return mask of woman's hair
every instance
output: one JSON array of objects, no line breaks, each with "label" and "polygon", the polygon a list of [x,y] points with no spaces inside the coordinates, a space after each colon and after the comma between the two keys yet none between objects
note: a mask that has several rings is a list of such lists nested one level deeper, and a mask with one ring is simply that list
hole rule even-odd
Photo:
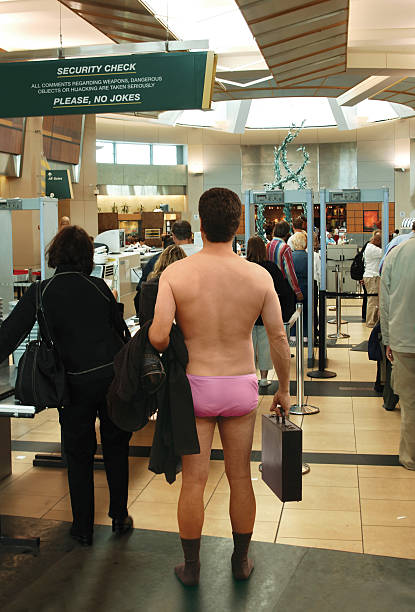
[{"label": "woman's hair", "polygon": [[56,235],[50,244],[47,250],[48,263],[51,268],[56,268],[60,266],[70,266],[75,270],[90,275],[93,269],[93,265],[94,247],[90,237],[85,230],[78,226],[74,225],[69,225],[63,227]]},{"label": "woman's hair", "polygon": [[292,235],[290,242],[292,250],[305,250],[307,247],[307,236],[302,232],[297,232]]},{"label": "woman's hair", "polygon": [[246,259],[251,262],[259,263],[267,259],[266,252],[266,247],[264,241],[258,236],[252,236],[248,241],[247,248],[247,252]]},{"label": "woman's hair", "polygon": [[153,271],[148,275],[148,280],[155,278],[160,277],[162,273],[168,266],[174,262],[186,258],[186,253],[180,246],[176,245],[172,245],[163,250],[155,264]]}]

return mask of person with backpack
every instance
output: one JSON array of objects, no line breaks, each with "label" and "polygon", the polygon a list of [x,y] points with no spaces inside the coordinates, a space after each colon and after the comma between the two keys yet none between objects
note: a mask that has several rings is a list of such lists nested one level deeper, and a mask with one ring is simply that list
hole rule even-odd
[{"label": "person with backpack", "polygon": [[379,298],[380,278],[379,269],[382,256],[381,243],[381,235],[380,231],[376,231],[371,240],[367,245],[363,255],[364,265],[364,270],[363,281],[368,295],[366,321],[366,326],[373,329],[379,318]]}]

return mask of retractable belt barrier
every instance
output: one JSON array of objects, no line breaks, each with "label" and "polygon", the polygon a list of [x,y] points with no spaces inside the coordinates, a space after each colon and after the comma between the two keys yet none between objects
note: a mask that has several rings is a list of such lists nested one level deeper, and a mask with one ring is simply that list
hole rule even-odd
[{"label": "retractable belt barrier", "polygon": [[[346,321],[342,321],[341,313],[342,313],[341,295],[342,293],[342,276],[339,265],[336,265],[335,270],[335,275],[336,291],[338,295],[336,297],[336,319],[332,322],[336,323],[336,332],[327,336],[330,338],[341,339],[350,337],[350,335],[342,332],[341,329],[341,325],[346,323]],[[328,322],[331,323],[331,321]]]},{"label": "retractable belt barrier", "polygon": [[296,305],[296,311],[292,316],[288,323],[285,324],[288,338],[289,336],[289,331],[294,324],[297,323],[296,328],[296,404],[291,406],[290,413],[294,415],[302,415],[315,414],[321,411],[319,408],[314,406],[308,405],[304,402],[304,345],[303,322],[303,306],[301,303]]}]

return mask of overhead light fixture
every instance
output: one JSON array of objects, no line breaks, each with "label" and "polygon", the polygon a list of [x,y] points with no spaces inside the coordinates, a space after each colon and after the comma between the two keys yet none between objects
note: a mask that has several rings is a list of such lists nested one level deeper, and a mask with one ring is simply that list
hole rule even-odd
[{"label": "overhead light fixture", "polygon": [[194,176],[199,176],[203,174],[204,173],[204,169],[202,164],[198,164],[197,163],[189,165],[188,170],[189,174],[196,175]]},{"label": "overhead light fixture", "polygon": [[256,84],[270,80],[274,78],[272,75],[266,77],[245,83],[242,83],[216,77],[215,80],[216,81],[223,84],[227,84],[243,88],[249,87]]}]

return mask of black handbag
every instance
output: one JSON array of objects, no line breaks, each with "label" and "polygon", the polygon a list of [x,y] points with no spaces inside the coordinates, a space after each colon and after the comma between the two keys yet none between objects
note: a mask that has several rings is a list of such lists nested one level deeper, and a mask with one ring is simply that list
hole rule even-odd
[{"label": "black handbag", "polygon": [[33,341],[29,342],[18,364],[15,388],[15,397],[21,404],[33,406],[39,411],[47,408],[60,408],[68,401],[68,396],[65,370],[49,330],[43,308],[41,283],[39,280],[36,287],[36,318],[39,328],[38,339]]},{"label": "black handbag", "polygon": [[279,417],[274,414],[262,415],[262,460],[261,471],[263,480],[279,498],[282,502],[295,501],[301,501],[302,497],[302,429],[284,417]]}]

